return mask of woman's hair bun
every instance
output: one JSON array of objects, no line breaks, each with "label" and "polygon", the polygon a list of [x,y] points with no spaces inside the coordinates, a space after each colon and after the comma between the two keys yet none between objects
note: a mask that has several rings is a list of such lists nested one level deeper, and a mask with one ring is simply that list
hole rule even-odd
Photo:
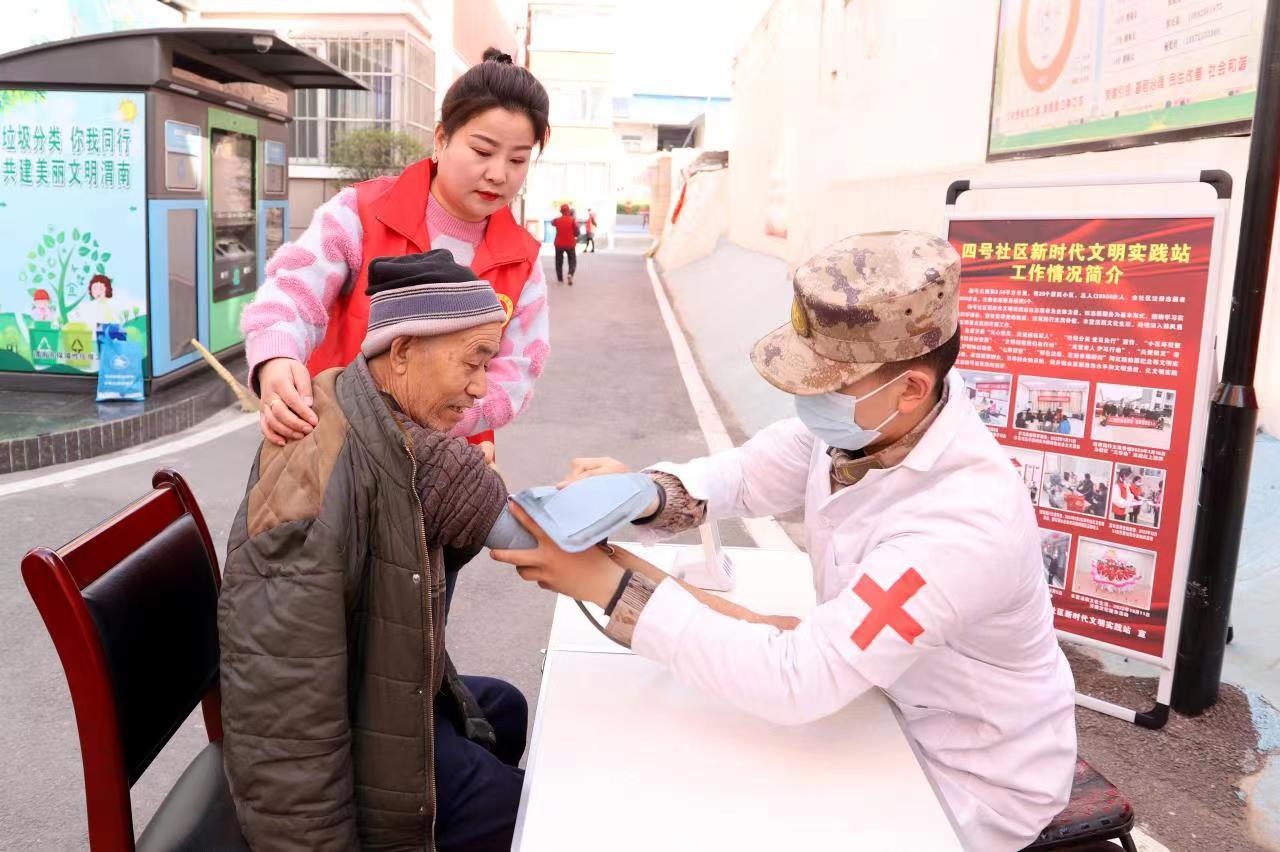
[{"label": "woman's hair bun", "polygon": [[441,104],[440,121],[446,140],[471,119],[491,109],[498,108],[525,115],[532,124],[535,146],[545,146],[549,136],[549,96],[545,89],[528,69],[514,63],[512,57],[494,46],[483,52],[483,61],[470,67],[450,85]]}]

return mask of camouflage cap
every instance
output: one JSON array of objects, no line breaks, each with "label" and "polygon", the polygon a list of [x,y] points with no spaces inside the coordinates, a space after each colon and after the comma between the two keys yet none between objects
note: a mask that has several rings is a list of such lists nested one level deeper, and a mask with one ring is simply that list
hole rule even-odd
[{"label": "camouflage cap", "polygon": [[752,362],[763,377],[778,388],[800,396],[827,393],[853,384],[885,363],[906,360],[926,354],[949,340],[958,329],[958,291],[961,258],[947,241],[935,235],[914,230],[857,234],[826,247],[798,268],[794,276],[794,296],[791,321],[758,341],[752,352]]}]

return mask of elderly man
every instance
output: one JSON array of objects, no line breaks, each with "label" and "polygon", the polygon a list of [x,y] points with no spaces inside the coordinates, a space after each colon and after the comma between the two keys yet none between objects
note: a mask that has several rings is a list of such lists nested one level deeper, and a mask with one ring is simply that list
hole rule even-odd
[{"label": "elderly man", "polygon": [[527,705],[515,687],[489,678],[458,678],[445,654],[443,546],[476,553],[506,504],[507,491],[479,449],[446,435],[486,390],[486,365],[498,353],[505,312],[492,288],[440,249],[421,255],[373,260],[369,270],[370,324],[361,354],[347,368],[321,373],[313,384],[319,424],[309,436],[285,446],[262,445],[231,534],[218,615],[226,769],[243,833],[255,850],[448,849],[508,849],[523,780],[517,764],[525,745]]}]

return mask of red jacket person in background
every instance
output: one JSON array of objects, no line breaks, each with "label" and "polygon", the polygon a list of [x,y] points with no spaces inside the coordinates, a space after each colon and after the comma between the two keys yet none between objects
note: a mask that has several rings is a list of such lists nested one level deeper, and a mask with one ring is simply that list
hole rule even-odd
[{"label": "red jacket person in background", "polygon": [[577,225],[571,209],[568,204],[561,204],[560,209],[561,215],[552,222],[555,229],[554,247],[555,251],[555,266],[557,281],[563,283],[563,265],[565,256],[568,256],[568,284],[572,286],[577,265],[576,256]]}]

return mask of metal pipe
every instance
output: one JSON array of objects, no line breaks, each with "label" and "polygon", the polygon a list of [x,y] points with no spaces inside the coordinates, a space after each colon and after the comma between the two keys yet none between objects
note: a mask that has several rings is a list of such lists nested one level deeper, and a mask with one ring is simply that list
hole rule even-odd
[{"label": "metal pipe", "polygon": [[1277,185],[1280,167],[1280,0],[1268,0],[1259,59],[1260,67],[1231,308],[1222,378],[1211,404],[1200,491],[1172,695],[1172,707],[1182,714],[1197,715],[1215,703],[1218,696],[1258,414],[1257,399],[1253,388],[1277,205]]}]

